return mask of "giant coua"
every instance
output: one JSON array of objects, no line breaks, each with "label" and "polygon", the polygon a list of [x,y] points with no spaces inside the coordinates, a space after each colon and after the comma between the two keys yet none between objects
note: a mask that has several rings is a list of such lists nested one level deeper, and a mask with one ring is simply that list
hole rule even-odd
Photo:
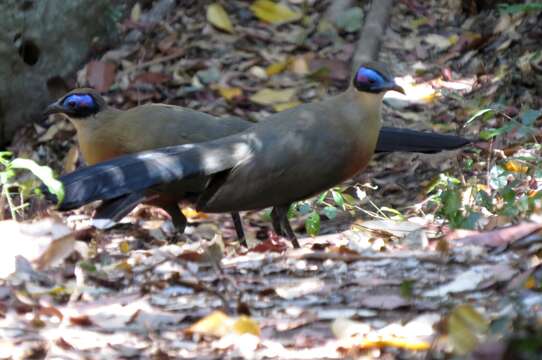
[{"label": "giant coua", "polygon": [[[123,155],[167,146],[201,142],[221,138],[241,131],[251,126],[251,122],[232,117],[220,119],[204,113],[176,106],[163,104],[148,104],[122,111],[107,105],[103,97],[93,89],[83,88],[73,90],[47,107],[46,114],[60,113],[66,116],[75,127],[80,150],[86,163],[92,165]],[[121,202],[106,203],[97,209],[96,218],[111,218],[118,220],[132,210],[138,202],[148,198],[147,203],[163,208],[171,217],[173,222],[179,231],[183,232],[186,225],[186,219],[177,205],[186,192],[201,192],[205,185],[205,180],[183,182],[183,188],[168,188],[158,191],[135,193]],[[243,241],[242,225],[238,214],[232,213],[238,236]]]},{"label": "giant coua", "polygon": [[[96,199],[109,199],[112,204],[126,202],[132,190],[140,191],[159,183],[183,189],[186,185],[186,179],[196,177],[196,183],[207,184],[202,192],[190,192],[189,196],[202,209],[221,212],[224,208],[247,209],[276,205],[272,213],[274,230],[296,241],[286,218],[287,198],[298,199],[310,196],[313,191],[305,188],[304,180],[312,171],[311,167],[320,167],[322,162],[332,162],[337,159],[342,162],[335,166],[326,166],[327,171],[315,171],[320,178],[309,179],[310,188],[325,190],[325,183],[336,183],[343,178],[364,167],[373,151],[377,139],[376,151],[387,151],[433,152],[460,147],[469,141],[455,136],[426,133],[405,129],[383,128],[379,134],[380,125],[379,112],[383,92],[391,88],[398,89],[389,75],[379,64],[360,68],[354,80],[354,86],[341,95],[320,103],[308,104],[286,112],[273,115],[266,120],[267,126],[260,124],[234,137],[196,147],[191,146],[171,148],[163,151],[149,152],[142,159],[137,156],[124,158],[105,166],[88,168],[86,173],[89,178],[85,180],[76,172],[61,178],[66,186],[66,198],[60,209],[73,208]],[[99,194],[85,185],[89,179],[100,173],[116,174],[115,179],[106,180],[100,187]],[[153,121],[153,113],[147,113],[145,117],[135,117],[123,125],[138,128]],[[179,162],[169,170],[160,162],[179,151]],[[247,128],[251,123],[238,119],[231,119],[223,122],[239,129],[243,122]],[[122,187],[126,180],[133,189],[126,192],[118,189],[107,192],[117,184]],[[138,139],[136,135],[149,137],[149,131],[140,131],[125,140],[130,141]],[[128,171],[123,175],[138,176],[137,185],[122,175],[124,166]],[[183,139],[190,136],[188,132],[179,130],[179,136]],[[73,197],[75,188],[86,193]],[[213,163],[219,170],[205,168]],[[194,117],[209,116],[191,112]],[[181,198],[186,191],[172,195]],[[247,153],[243,155],[240,150],[248,147]],[[131,172],[137,168],[141,169],[140,173]],[[67,101],[65,96],[58,104]]]}]

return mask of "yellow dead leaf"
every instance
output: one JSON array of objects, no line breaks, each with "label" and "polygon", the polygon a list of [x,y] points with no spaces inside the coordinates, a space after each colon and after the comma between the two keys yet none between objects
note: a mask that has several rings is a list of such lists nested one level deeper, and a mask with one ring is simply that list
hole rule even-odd
[{"label": "yellow dead leaf", "polygon": [[476,190],[481,191],[490,192],[490,190],[489,186],[486,185],[488,184],[476,184]]},{"label": "yellow dead leaf", "polygon": [[448,39],[451,45],[455,45],[458,41],[459,40],[459,36],[455,34],[453,34],[449,36]]},{"label": "yellow dead leaf", "polygon": [[300,105],[302,103],[298,100],[293,100],[295,101],[292,101],[281,103],[274,104],[272,107],[276,112],[280,112],[286,110]]},{"label": "yellow dead leaf", "polygon": [[529,167],[517,160],[509,160],[504,164],[504,168],[508,171],[516,173],[522,173],[524,174],[528,172],[529,168]]},{"label": "yellow dead leaf", "polygon": [[184,216],[189,219],[204,219],[208,218],[208,215],[204,213],[198,211],[191,207],[185,207],[181,209],[181,210]]},{"label": "yellow dead leaf", "polygon": [[362,349],[366,349],[381,348],[392,347],[404,349],[412,351],[423,351],[429,349],[432,345],[426,341],[412,340],[390,337],[389,339],[369,340],[364,340],[360,342],[359,347]]},{"label": "yellow dead leaf", "polygon": [[241,88],[233,87],[225,87],[219,86],[216,88],[221,96],[225,99],[229,101],[230,101],[235,98],[238,97],[242,96],[243,93]]},{"label": "yellow dead leaf", "polygon": [[410,26],[414,29],[416,29],[421,26],[429,23],[429,19],[427,17],[423,17],[423,16],[413,20],[410,22]]},{"label": "yellow dead leaf", "polygon": [[255,103],[263,105],[271,105],[275,104],[288,102],[292,100],[295,94],[296,90],[294,89],[287,89],[277,90],[266,88],[259,91],[255,94],[250,97],[250,100]]},{"label": "yellow dead leaf", "polygon": [[232,23],[228,15],[222,6],[218,3],[214,3],[207,7],[207,20],[214,26],[222,30],[232,33],[234,30]]},{"label": "yellow dead leaf", "polygon": [[250,7],[255,16],[264,21],[273,24],[280,24],[294,21],[299,20],[302,16],[302,14],[293,10],[286,6],[269,0],[256,0]]},{"label": "yellow dead leaf", "polygon": [[488,321],[477,311],[470,305],[463,304],[456,307],[448,317],[448,334],[450,341],[455,353],[459,355],[463,355],[468,353],[475,349],[484,334],[487,332],[489,325]]},{"label": "yellow dead leaf", "polygon": [[278,74],[284,71],[286,68],[289,62],[287,61],[282,61],[280,62],[274,63],[268,66],[265,70],[266,73],[268,77]]},{"label": "yellow dead leaf", "polygon": [[119,245],[119,250],[124,254],[128,253],[130,250],[130,245],[128,241],[121,241]]},{"label": "yellow dead leaf", "polygon": [[331,325],[331,329],[333,333],[341,342],[341,346],[349,348],[354,347],[364,349],[368,349],[389,347],[393,347],[416,351],[427,350],[431,344],[413,333],[411,339],[393,334],[388,331],[378,332],[380,331],[371,328],[371,326],[365,323],[343,318],[337,318]]},{"label": "yellow dead leaf", "polygon": [[427,82],[421,83],[417,83],[415,79],[411,76],[404,76],[406,77],[397,78],[395,79],[398,84],[404,88],[406,95],[400,95],[396,93],[392,93],[392,96],[396,96],[405,97],[415,102],[430,103],[434,101],[440,94],[435,90],[431,84]]},{"label": "yellow dead leaf", "polygon": [[140,3],[136,3],[131,9],[130,18],[132,22],[137,23],[139,20],[141,16],[141,7]]},{"label": "yellow dead leaf", "polygon": [[536,288],[538,284],[537,279],[533,276],[529,276],[525,282],[524,284],[524,288],[529,289],[534,289]]},{"label": "yellow dead leaf", "polygon": [[242,315],[234,322],[233,326],[233,330],[238,334],[244,334],[248,333],[256,336],[260,336],[260,328],[258,322],[248,316]]},{"label": "yellow dead leaf", "polygon": [[231,327],[231,319],[227,315],[220,311],[214,311],[214,312],[203,318],[198,321],[186,330],[189,333],[197,333],[201,334],[214,336],[219,337],[226,335],[229,331]]},{"label": "yellow dead leaf", "polygon": [[120,262],[114,267],[118,270],[123,271],[129,273],[131,273],[133,269],[131,265],[125,260]]},{"label": "yellow dead leaf", "polygon": [[242,316],[238,318],[232,318],[220,311],[214,311],[214,312],[203,318],[198,321],[186,330],[189,333],[196,333],[218,337],[222,337],[229,334],[234,333],[241,335],[244,334],[251,334],[256,336],[260,336],[260,328],[258,323],[253,319],[246,316]]}]

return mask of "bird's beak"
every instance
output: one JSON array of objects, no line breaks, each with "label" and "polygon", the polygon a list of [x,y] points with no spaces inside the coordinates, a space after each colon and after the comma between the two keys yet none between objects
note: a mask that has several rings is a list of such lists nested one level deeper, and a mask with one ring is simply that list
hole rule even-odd
[{"label": "bird's beak", "polygon": [[406,95],[404,88],[399,85],[393,81],[390,85],[388,89],[391,90],[399,92],[403,94],[404,95]]},{"label": "bird's beak", "polygon": [[43,114],[45,116],[51,115],[52,114],[64,112],[64,111],[63,107],[58,104],[58,102],[56,102],[47,106],[47,107]]}]

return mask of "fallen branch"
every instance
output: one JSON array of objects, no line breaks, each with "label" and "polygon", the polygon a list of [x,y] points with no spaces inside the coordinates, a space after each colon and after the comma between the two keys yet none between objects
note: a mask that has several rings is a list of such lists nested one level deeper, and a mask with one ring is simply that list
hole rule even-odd
[{"label": "fallen branch", "polygon": [[364,25],[361,31],[359,39],[356,45],[356,50],[353,56],[352,63],[354,73],[362,63],[369,61],[377,61],[382,41],[389,21],[391,9],[393,6],[394,0],[382,0],[380,1],[373,1],[369,12],[365,17]]}]

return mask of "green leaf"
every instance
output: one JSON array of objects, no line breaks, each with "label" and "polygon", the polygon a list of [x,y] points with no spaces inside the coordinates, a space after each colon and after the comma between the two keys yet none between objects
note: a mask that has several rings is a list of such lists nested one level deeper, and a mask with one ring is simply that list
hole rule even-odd
[{"label": "green leaf", "polygon": [[12,152],[7,151],[3,151],[1,152],[0,153],[0,164],[5,165],[3,166],[8,166],[11,160],[12,154],[13,156]]},{"label": "green leaf", "polygon": [[470,158],[464,161],[464,170],[467,171],[472,171],[474,164],[474,160]]},{"label": "green leaf", "polygon": [[317,235],[319,235],[318,234],[320,230],[320,216],[316,211],[312,211],[308,217],[305,222],[305,227],[308,235],[313,237]]},{"label": "green leaf", "polygon": [[476,202],[481,204],[484,207],[490,211],[494,210],[493,209],[493,198],[488,195],[485,191],[481,190],[477,192],[476,197]]},{"label": "green leaf", "polygon": [[502,196],[504,201],[508,203],[510,205],[515,205],[516,195],[515,191],[512,189],[508,187],[504,187],[506,188],[503,188],[501,192],[500,192]]},{"label": "green leaf", "polygon": [[479,221],[482,217],[482,213],[473,212],[468,214],[466,218],[462,219],[461,226],[459,227],[466,229],[475,229]]},{"label": "green leaf", "polygon": [[96,272],[97,270],[94,264],[88,261],[84,260],[78,262],[79,267],[85,271],[90,272]]},{"label": "green leaf", "polygon": [[510,122],[499,128],[491,128],[484,130],[480,131],[480,138],[484,140],[488,140],[497,136],[499,136],[508,132],[512,130],[517,127],[513,122]]},{"label": "green leaf", "polygon": [[518,215],[519,214],[519,210],[516,205],[507,204],[502,210],[499,214],[508,217],[514,217]]},{"label": "green leaf", "polygon": [[297,203],[295,203],[291,204],[289,208],[288,207],[287,218],[290,219],[294,218],[297,214],[298,209],[303,206],[305,206],[308,204],[299,202]]},{"label": "green leaf", "polygon": [[324,202],[326,197],[327,197],[328,191],[324,191],[326,192],[321,193],[318,198],[317,201],[317,203],[322,203]]},{"label": "green leaf", "polygon": [[487,129],[480,131],[479,135],[481,139],[485,140],[489,140],[503,133],[502,128],[489,128],[491,129]]},{"label": "green leaf", "polygon": [[411,299],[413,297],[414,293],[414,287],[415,281],[411,279],[409,279],[403,281],[400,286],[400,296],[407,299]]},{"label": "green leaf", "polygon": [[345,193],[342,194],[342,195],[346,203],[350,205],[356,205],[357,201],[356,200],[352,195]]},{"label": "green leaf", "polygon": [[331,193],[334,201],[336,205],[344,209],[345,202],[343,197],[342,194],[334,190],[331,190]]},{"label": "green leaf", "polygon": [[62,183],[54,177],[52,169],[46,166],[41,166],[29,159],[16,158],[12,161],[10,165],[12,168],[29,170],[45,184],[50,192],[55,195],[57,199],[59,204],[61,203],[64,198],[64,191]]},{"label": "green leaf", "polygon": [[498,8],[501,13],[515,14],[518,13],[523,12],[538,11],[542,11],[542,3],[538,3],[534,2],[536,3],[518,4],[500,4]]},{"label": "green leaf", "polygon": [[479,110],[479,111],[469,118],[465,124],[465,126],[469,125],[469,124],[483,115],[486,114],[495,112],[495,110],[491,108],[487,108],[485,109]]},{"label": "green leaf", "polygon": [[458,190],[446,190],[442,195],[442,201],[444,206],[443,211],[444,215],[448,218],[452,218],[456,215],[459,210],[461,206],[461,198]]},{"label": "green leaf", "polygon": [[494,165],[491,169],[489,173],[489,184],[492,188],[497,189],[501,189],[505,187],[508,183],[507,178],[508,172],[500,166],[498,165]]}]

